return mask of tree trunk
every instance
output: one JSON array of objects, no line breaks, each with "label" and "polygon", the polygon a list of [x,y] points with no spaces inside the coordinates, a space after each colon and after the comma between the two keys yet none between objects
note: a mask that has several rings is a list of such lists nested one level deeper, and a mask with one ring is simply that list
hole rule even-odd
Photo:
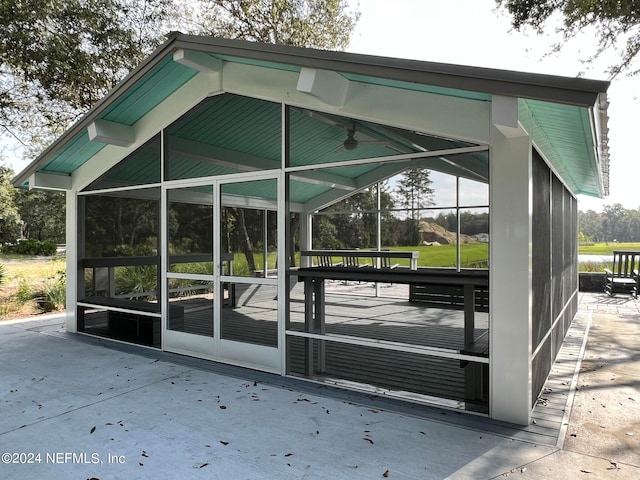
[{"label": "tree trunk", "polygon": [[246,226],[244,211],[241,207],[238,209],[233,209],[236,214],[243,241],[243,252],[246,258],[248,267],[251,272],[255,272],[256,269],[254,255],[253,246],[248,233]]},{"label": "tree trunk", "polygon": [[300,214],[296,215],[291,215],[290,220],[290,249],[289,251],[290,255],[289,259],[290,267],[295,267],[296,265],[295,249],[297,233],[299,232],[300,224]]}]

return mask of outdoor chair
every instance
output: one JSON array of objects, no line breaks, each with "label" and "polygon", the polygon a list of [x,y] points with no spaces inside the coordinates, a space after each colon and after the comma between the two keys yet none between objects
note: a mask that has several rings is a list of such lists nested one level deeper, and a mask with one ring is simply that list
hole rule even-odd
[{"label": "outdoor chair", "polygon": [[635,298],[637,298],[638,291],[640,284],[639,267],[640,269],[640,252],[618,251],[613,251],[613,262],[612,269],[605,268],[605,277],[604,290],[608,295],[613,296],[619,292],[626,292],[631,294]]}]

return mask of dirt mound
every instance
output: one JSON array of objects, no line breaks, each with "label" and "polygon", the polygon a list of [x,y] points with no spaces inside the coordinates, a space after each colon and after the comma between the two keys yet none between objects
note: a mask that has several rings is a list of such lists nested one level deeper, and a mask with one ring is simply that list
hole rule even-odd
[{"label": "dirt mound", "polygon": [[[421,241],[432,244],[437,242],[439,244],[456,244],[456,234],[447,230],[443,227],[434,223],[423,221],[420,224],[420,229]],[[461,234],[460,239],[462,244],[478,243],[477,240],[467,235]]]}]

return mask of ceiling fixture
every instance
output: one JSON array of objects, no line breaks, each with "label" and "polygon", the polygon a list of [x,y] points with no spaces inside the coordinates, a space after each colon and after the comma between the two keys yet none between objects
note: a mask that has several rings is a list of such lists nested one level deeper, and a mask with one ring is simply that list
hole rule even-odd
[{"label": "ceiling fixture", "polygon": [[343,143],[343,147],[344,149],[349,151],[353,150],[357,147],[359,142],[355,138],[355,128],[351,129],[348,129],[347,136]]}]

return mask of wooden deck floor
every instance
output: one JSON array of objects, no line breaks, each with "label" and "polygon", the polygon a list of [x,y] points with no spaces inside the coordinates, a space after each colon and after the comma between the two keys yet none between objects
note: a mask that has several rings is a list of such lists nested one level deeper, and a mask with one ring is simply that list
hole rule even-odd
[{"label": "wooden deck floor", "polygon": [[[488,397],[465,402],[465,371],[457,360],[324,340],[325,362],[320,364],[318,358],[318,341],[310,341],[315,346],[313,372],[306,372],[305,339],[289,335],[287,340],[288,358],[287,371],[293,375],[307,377],[316,381],[402,396],[422,396],[425,402],[438,402],[453,408],[469,409],[486,413],[488,409]],[[385,296],[375,297],[367,286],[333,285],[326,294],[326,333],[365,339],[383,340],[403,344],[459,350],[463,348],[463,311],[428,308],[422,305],[409,303],[403,289],[395,290],[401,297],[394,296],[392,290],[385,290]],[[235,308],[223,307],[221,322],[221,338],[276,347],[278,343],[276,299],[255,296],[252,302],[245,301]],[[184,301],[184,316],[179,323],[179,330],[198,335],[213,336],[213,309],[210,302]],[[304,332],[304,303],[302,285],[298,284],[291,291],[290,330]],[[105,328],[103,314],[99,322],[86,330],[99,335],[114,337]],[[476,336],[487,330],[487,313],[477,313]]]}]

